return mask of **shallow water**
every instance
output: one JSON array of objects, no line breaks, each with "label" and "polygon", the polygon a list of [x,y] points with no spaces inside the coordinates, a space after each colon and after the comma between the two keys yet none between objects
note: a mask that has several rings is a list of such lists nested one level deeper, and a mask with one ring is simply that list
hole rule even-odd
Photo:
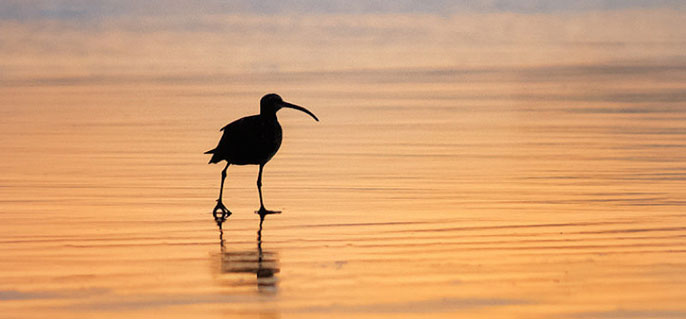
[{"label": "shallow water", "polygon": [[[83,318],[200,317],[319,318],[323,317],[468,318],[686,318],[686,199],[686,61],[668,57],[656,60],[479,67],[430,67],[341,70],[162,75],[122,75],[6,76],[0,89],[0,275],[0,312],[7,318]],[[266,207],[284,212],[266,217],[260,238],[255,166],[230,166],[224,200],[233,213],[220,233],[210,214],[218,191],[221,165],[208,165],[205,151],[214,147],[224,124],[254,112],[266,87],[279,93],[287,100],[310,108],[322,121],[288,109],[278,114],[285,133],[282,148],[265,169],[263,187]]]}]

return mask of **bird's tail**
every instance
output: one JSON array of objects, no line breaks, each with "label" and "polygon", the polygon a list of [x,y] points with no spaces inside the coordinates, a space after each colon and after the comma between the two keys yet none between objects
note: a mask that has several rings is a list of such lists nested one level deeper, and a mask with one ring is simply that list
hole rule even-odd
[{"label": "bird's tail", "polygon": [[212,150],[207,151],[203,154],[214,154],[208,163],[209,164],[217,163],[222,160],[215,152],[216,152],[216,149],[212,149]]}]

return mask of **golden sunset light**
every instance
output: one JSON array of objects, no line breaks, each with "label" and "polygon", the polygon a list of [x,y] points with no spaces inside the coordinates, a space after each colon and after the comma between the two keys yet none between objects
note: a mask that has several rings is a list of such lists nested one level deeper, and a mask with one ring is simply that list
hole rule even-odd
[{"label": "golden sunset light", "polygon": [[682,1],[535,1],[313,1],[262,1],[0,0],[0,187],[0,318],[651,318],[686,318],[686,33],[685,6]]}]

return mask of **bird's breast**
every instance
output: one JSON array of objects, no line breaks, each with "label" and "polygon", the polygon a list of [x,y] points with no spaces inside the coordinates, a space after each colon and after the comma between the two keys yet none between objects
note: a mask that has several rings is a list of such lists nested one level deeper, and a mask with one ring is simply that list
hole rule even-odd
[{"label": "bird's breast", "polygon": [[276,154],[280,147],[282,142],[282,129],[278,122],[274,122],[276,123],[267,125],[264,129],[260,131],[260,135],[257,144],[259,149],[257,153],[259,153],[258,158],[259,164],[263,164],[267,162]]},{"label": "bird's breast", "polygon": [[260,140],[260,144],[264,146],[264,153],[268,156],[267,160],[272,158],[276,153],[279,149],[282,142],[282,129],[278,122],[271,125],[261,132]]}]

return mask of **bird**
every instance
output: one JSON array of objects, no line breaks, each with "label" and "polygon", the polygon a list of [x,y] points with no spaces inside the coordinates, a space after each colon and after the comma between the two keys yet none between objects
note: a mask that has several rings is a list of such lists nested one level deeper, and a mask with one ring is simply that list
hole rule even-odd
[{"label": "bird", "polygon": [[219,196],[215,207],[212,212],[215,219],[218,223],[224,220],[232,214],[222,202],[223,188],[227,170],[231,164],[240,165],[259,165],[257,184],[260,202],[260,209],[256,212],[262,219],[265,214],[272,214],[281,212],[267,210],[264,205],[261,188],[263,168],[279,150],[282,140],[282,129],[275,114],[282,108],[289,108],[301,111],[312,117],[316,121],[320,121],[315,115],[304,107],[286,102],[277,94],[270,93],[263,96],[260,101],[260,114],[244,117],[230,123],[222,128],[223,134],[216,147],[204,153],[213,155],[207,164],[216,164],[223,160],[227,163],[221,173],[221,180]]}]

